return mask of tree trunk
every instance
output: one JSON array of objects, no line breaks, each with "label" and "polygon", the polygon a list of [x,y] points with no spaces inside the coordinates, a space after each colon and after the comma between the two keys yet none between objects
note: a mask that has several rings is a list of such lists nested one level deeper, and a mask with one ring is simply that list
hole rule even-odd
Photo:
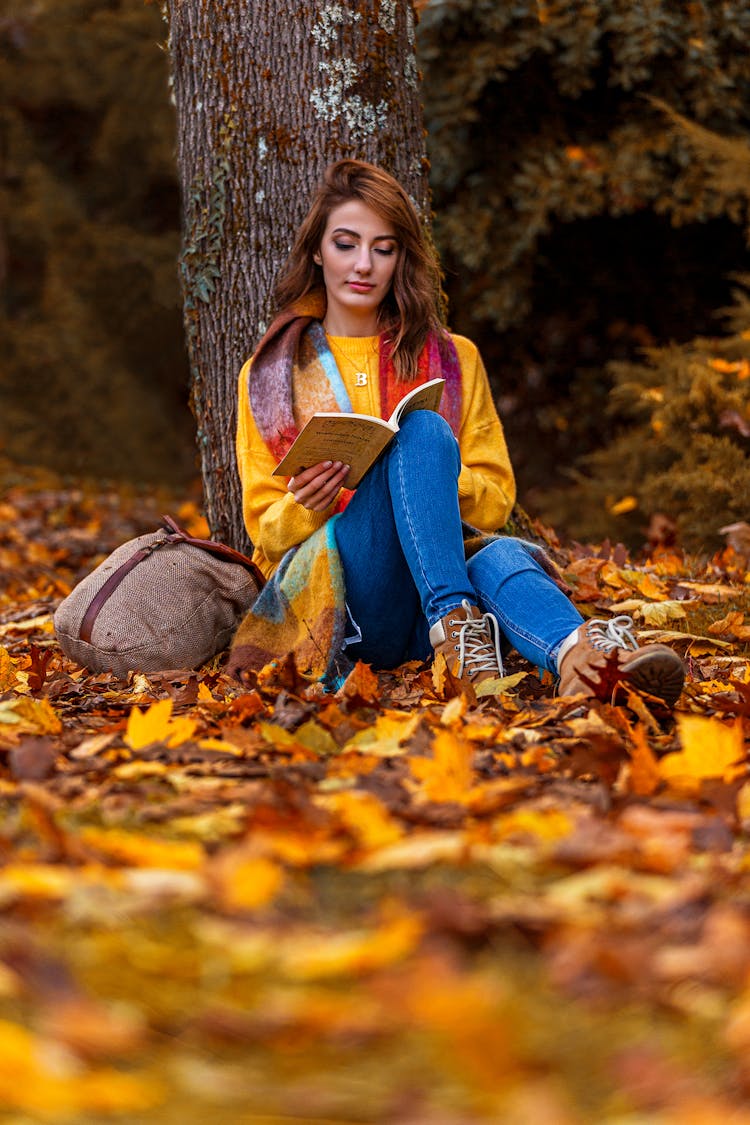
[{"label": "tree trunk", "polygon": [[196,421],[208,520],[213,536],[237,548],[247,547],[234,449],[237,374],[267,326],[272,285],[326,164],[341,157],[363,158],[383,166],[405,185],[426,221],[430,220],[424,132],[414,48],[414,14],[411,0],[292,0],[283,4],[276,0],[162,0],[167,21],[178,132],[178,160],[183,202],[183,244],[181,266],[186,332],[191,371],[191,402]]}]

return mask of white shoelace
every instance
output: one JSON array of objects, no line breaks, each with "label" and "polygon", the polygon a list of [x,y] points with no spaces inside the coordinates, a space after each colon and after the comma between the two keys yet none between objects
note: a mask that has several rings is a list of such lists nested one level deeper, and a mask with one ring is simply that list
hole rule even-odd
[{"label": "white shoelace", "polygon": [[611,652],[614,648],[638,650],[638,644],[633,635],[632,630],[634,626],[632,618],[626,615],[621,615],[609,620],[599,619],[589,619],[585,625],[586,634],[594,647],[606,653]]},{"label": "white shoelace", "polygon": [[462,604],[467,619],[449,619],[448,624],[449,629],[457,628],[457,633],[451,632],[452,637],[458,636],[459,665],[458,676],[462,676],[465,668],[471,677],[482,671],[495,672],[498,677],[503,677],[503,669],[499,646],[499,630],[496,618],[488,612],[478,618],[471,617],[471,607],[468,601],[464,600]]}]

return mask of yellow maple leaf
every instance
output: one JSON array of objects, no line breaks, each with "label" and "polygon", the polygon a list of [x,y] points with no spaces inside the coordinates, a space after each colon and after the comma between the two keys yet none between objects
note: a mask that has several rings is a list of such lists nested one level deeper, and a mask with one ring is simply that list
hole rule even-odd
[{"label": "yellow maple leaf", "polygon": [[477,699],[489,695],[496,695],[508,693],[530,674],[526,670],[506,676],[488,679],[479,684],[476,690]]},{"label": "yellow maple leaf", "polygon": [[650,627],[658,628],[666,626],[672,621],[685,619],[687,615],[683,605],[677,600],[667,600],[662,602],[650,603],[643,602],[641,614],[643,622]]},{"label": "yellow maple leaf", "polygon": [[745,754],[744,741],[741,719],[729,725],[716,719],[697,715],[680,714],[676,717],[682,750],[665,756],[658,763],[659,775],[666,780],[676,783],[681,788],[696,791],[701,780],[715,778],[730,782],[742,773]]},{"label": "yellow maple leaf", "polygon": [[450,729],[444,729],[436,732],[432,745],[433,757],[413,757],[410,761],[411,774],[422,783],[422,792],[427,799],[433,801],[467,801],[473,777],[471,745],[466,739],[459,737]]},{"label": "yellow maple leaf", "polygon": [[667,600],[668,596],[667,590],[663,582],[647,572],[633,570],[635,571],[623,571],[622,576],[627,584],[638,591],[645,598],[658,601]]},{"label": "yellow maple leaf", "polygon": [[16,671],[17,665],[8,652],[4,647],[0,646],[0,692],[4,692],[12,689],[16,684]]},{"label": "yellow maple leaf", "polygon": [[3,701],[0,705],[0,723],[14,725],[17,730],[28,731],[38,734],[58,734],[62,729],[62,723],[50,703],[45,699],[36,699],[25,697]]},{"label": "yellow maple leaf", "polygon": [[363,848],[370,850],[392,844],[402,836],[402,829],[385,807],[373,794],[365,792],[344,791],[337,793],[327,794],[317,799],[315,803],[325,807],[336,813],[349,831],[353,834]]},{"label": "yellow maple leaf", "polygon": [[381,757],[387,757],[404,754],[403,744],[412,736],[422,717],[417,713],[411,714],[407,712],[387,712],[378,716],[374,725],[358,732],[346,743],[346,750],[358,750]]},{"label": "yellow maple leaf", "polygon": [[173,748],[190,739],[195,731],[197,724],[194,720],[187,717],[172,718],[173,703],[170,698],[153,704],[144,712],[135,707],[131,710],[124,739],[125,743],[133,750],[141,749],[158,742],[165,742],[168,747]]}]

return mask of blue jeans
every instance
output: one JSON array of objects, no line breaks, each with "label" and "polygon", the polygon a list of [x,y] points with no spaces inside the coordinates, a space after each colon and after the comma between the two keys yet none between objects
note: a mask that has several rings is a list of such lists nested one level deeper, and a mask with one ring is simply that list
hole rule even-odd
[{"label": "blue jeans", "polygon": [[457,483],[461,465],[458,443],[445,420],[433,411],[416,411],[408,415],[391,444],[362,481],[345,511],[335,522],[335,535],[344,570],[347,606],[362,635],[360,642],[347,646],[347,656],[387,669],[410,659],[427,659],[432,653],[428,635],[430,626],[465,600],[495,614],[505,639],[527,660],[556,673],[556,654],[562,641],[583,621],[578,611],[521,543],[511,538],[498,538],[466,561],[459,508]]}]

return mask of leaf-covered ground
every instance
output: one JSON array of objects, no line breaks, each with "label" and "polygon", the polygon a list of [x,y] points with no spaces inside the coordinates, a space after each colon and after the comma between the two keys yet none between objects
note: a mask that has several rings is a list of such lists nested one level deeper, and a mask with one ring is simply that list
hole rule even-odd
[{"label": "leaf-covered ground", "polygon": [[743,556],[730,548],[709,560],[662,552],[635,565],[621,549],[560,554],[586,614],[632,613],[652,636],[663,636],[685,656],[690,678],[674,715],[632,694],[612,702],[556,698],[534,670],[517,659],[491,695],[469,702],[416,665],[379,677],[360,665],[335,698],[303,685],[288,662],[241,686],[223,674],[220,659],[200,671],[116,679],[87,673],[64,658],[53,637],[51,612],[70,587],[118,542],[156,526],[165,507],[201,532],[196,506],[17,477],[6,470],[0,510],[0,1098],[10,1122],[259,1125],[281,1122],[428,1125],[501,1122],[511,1125],[707,1125],[750,1121],[750,785],[745,747],[750,707],[750,593]]}]

